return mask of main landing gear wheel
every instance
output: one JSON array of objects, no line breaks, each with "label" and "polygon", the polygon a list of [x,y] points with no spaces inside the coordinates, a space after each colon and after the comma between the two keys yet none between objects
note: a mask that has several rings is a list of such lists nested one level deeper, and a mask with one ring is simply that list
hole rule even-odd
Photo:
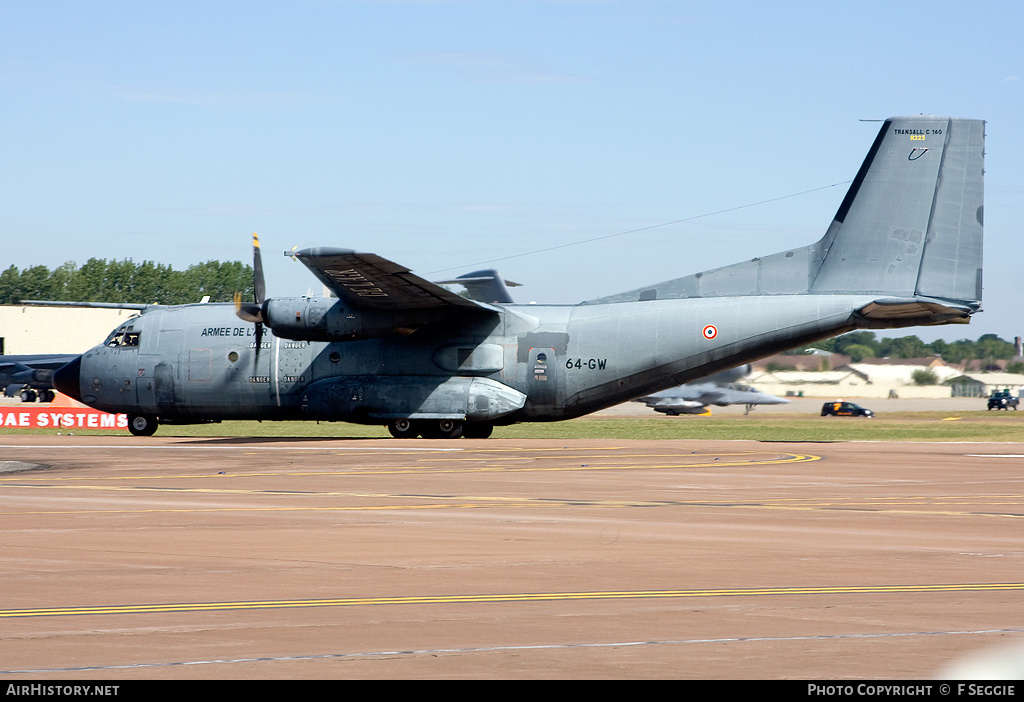
[{"label": "main landing gear wheel", "polygon": [[435,439],[455,439],[462,436],[463,428],[463,424],[461,421],[448,419],[421,422],[421,434],[424,438]]},{"label": "main landing gear wheel", "polygon": [[487,422],[475,422],[464,424],[462,433],[463,437],[474,439],[485,439],[491,436],[493,429],[493,425]]},{"label": "main landing gear wheel", "polygon": [[131,434],[138,436],[151,436],[157,431],[157,419],[152,416],[132,414],[128,416],[128,428]]},{"label": "main landing gear wheel", "polygon": [[419,433],[419,428],[415,426],[411,420],[403,418],[395,420],[388,425],[388,430],[393,437],[401,439],[406,438],[416,438]]}]

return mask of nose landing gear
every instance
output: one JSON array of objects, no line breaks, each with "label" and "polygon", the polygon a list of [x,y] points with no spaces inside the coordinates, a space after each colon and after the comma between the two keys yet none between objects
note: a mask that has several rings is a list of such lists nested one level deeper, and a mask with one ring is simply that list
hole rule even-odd
[{"label": "nose landing gear", "polygon": [[128,428],[131,434],[138,436],[151,436],[156,432],[158,424],[156,417],[145,415],[140,415],[130,414],[128,417]]}]

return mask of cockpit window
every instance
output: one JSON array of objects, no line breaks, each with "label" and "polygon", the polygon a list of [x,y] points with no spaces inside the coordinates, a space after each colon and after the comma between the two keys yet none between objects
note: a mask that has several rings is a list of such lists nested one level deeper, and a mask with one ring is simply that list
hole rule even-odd
[{"label": "cockpit window", "polygon": [[138,348],[140,340],[140,332],[136,331],[131,327],[126,328],[117,328],[107,339],[105,345],[111,348]]}]

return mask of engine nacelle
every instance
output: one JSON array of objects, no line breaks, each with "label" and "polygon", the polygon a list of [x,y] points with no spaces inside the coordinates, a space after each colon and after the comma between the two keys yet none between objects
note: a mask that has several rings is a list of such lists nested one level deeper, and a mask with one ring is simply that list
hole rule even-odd
[{"label": "engine nacelle", "polygon": [[[409,333],[424,324],[434,320],[431,314],[420,311],[414,314],[407,311],[394,312],[383,310],[359,310],[348,307],[335,298],[303,297],[299,298],[277,298],[266,301],[262,312],[264,320],[277,337],[295,340],[318,341],[341,341],[374,338],[393,333]],[[436,314],[437,319],[443,318],[441,314]]]},{"label": "engine nacelle", "polygon": [[9,382],[15,384],[43,384],[52,383],[52,380],[54,371],[50,369],[39,369],[27,368],[9,375]]}]

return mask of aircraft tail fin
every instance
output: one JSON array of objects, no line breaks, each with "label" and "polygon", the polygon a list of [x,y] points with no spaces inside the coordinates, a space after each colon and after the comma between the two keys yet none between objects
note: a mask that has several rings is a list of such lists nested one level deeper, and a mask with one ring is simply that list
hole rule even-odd
[{"label": "aircraft tail fin", "polygon": [[826,234],[815,244],[692,275],[585,303],[589,304],[666,299],[798,294],[866,294],[904,303],[911,298],[928,298],[951,302],[963,310],[976,310],[981,301],[984,121],[925,116],[886,119]]},{"label": "aircraft tail fin", "polygon": [[812,293],[875,293],[899,296],[919,296],[966,302],[981,301],[984,121],[919,116],[887,119],[823,239],[817,243],[821,262],[808,289]]}]

